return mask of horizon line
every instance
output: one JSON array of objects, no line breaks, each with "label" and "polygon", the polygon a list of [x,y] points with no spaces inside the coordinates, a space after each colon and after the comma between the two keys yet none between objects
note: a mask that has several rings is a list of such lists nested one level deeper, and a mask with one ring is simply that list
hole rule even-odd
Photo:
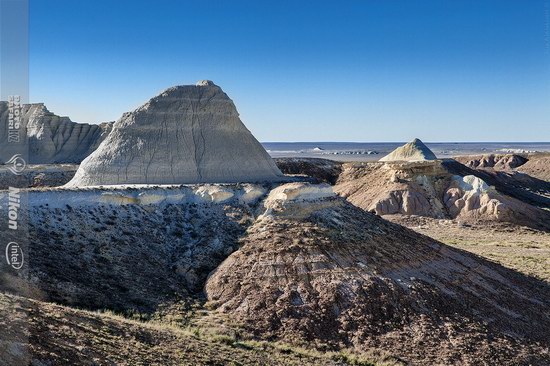
[{"label": "horizon line", "polygon": [[[462,144],[485,143],[498,143],[515,144],[519,143],[524,144],[550,144],[550,141],[426,141],[422,140],[422,142],[430,144]],[[321,144],[324,143],[345,143],[354,144],[377,143],[406,143],[411,141],[260,141],[261,144],[268,143],[290,143],[294,144],[317,143]]]}]

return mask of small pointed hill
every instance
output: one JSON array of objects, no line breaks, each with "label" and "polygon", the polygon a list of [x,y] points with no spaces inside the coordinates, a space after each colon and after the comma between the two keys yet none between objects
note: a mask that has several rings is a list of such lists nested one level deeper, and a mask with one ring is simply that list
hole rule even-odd
[{"label": "small pointed hill", "polygon": [[384,162],[391,161],[415,161],[436,160],[437,158],[433,152],[419,139],[415,138],[414,140],[402,146],[397,148],[389,154],[379,160]]},{"label": "small pointed hill", "polygon": [[93,154],[83,161],[75,176],[67,186],[81,186],[131,184],[171,184],[249,182],[281,180],[282,174],[266,151],[239,119],[239,115],[233,102],[221,88],[210,81],[201,81],[194,85],[176,86],[166,90],[132,112],[124,114],[114,125],[110,135]]},{"label": "small pointed hill", "polygon": [[458,250],[368,213],[331,194],[328,186],[291,183],[274,189],[263,203],[264,212],[247,231],[238,250],[231,254],[211,275],[205,287],[210,304],[233,321],[241,322],[258,337],[283,340],[327,348],[348,347],[361,352],[373,347],[392,353],[410,365],[455,364],[467,365],[490,364],[512,365],[521,364],[542,365],[549,361],[550,287],[546,283],[529,278],[464,251]]}]

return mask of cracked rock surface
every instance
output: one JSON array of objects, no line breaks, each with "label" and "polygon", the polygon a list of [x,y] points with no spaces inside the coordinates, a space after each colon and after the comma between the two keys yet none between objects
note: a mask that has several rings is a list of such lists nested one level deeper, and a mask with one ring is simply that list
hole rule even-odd
[{"label": "cracked rock surface", "polygon": [[196,85],[178,86],[167,89],[132,112],[124,114],[113,126],[113,131],[94,153],[84,160],[69,186],[82,186],[128,184],[169,184],[254,182],[282,180],[282,174],[266,151],[239,119],[239,115],[233,102],[220,88],[210,81],[201,81]]}]

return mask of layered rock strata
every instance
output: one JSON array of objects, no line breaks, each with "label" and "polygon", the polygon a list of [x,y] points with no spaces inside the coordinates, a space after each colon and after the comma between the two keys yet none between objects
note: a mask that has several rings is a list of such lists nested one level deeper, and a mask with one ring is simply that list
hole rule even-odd
[{"label": "layered rock strata", "polygon": [[239,119],[239,115],[233,102],[219,87],[210,81],[203,81],[193,85],[171,87],[132,112],[124,114],[114,125],[108,137],[93,154],[83,161],[69,186],[82,186],[132,184],[172,184],[253,182],[282,180],[283,175],[265,150]]}]

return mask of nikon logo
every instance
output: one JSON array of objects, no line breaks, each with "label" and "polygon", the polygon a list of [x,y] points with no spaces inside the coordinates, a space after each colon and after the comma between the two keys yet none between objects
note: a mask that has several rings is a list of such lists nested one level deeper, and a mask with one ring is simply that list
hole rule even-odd
[{"label": "nikon logo", "polygon": [[18,216],[20,205],[20,189],[12,187],[9,187],[9,191],[8,214],[8,227],[13,230],[17,230],[18,226]]}]

